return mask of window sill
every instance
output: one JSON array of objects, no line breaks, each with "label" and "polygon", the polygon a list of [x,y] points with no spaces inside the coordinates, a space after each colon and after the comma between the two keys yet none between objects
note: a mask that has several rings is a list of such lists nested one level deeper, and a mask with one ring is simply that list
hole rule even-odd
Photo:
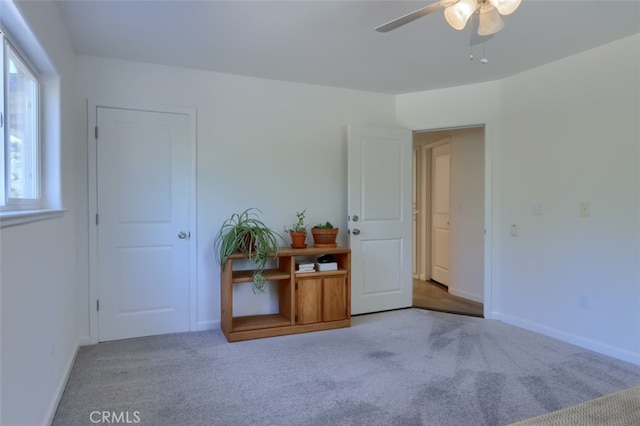
[{"label": "window sill", "polygon": [[9,211],[0,212],[0,228],[20,225],[34,222],[48,220],[56,218],[63,217],[67,209],[47,209],[45,210],[39,210]]}]

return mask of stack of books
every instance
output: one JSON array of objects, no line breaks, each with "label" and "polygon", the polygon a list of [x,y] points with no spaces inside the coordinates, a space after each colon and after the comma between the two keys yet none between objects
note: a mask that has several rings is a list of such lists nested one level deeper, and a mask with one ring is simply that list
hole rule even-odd
[{"label": "stack of books", "polygon": [[312,261],[308,263],[296,263],[296,273],[302,273],[313,272],[317,269],[315,269],[315,265]]}]

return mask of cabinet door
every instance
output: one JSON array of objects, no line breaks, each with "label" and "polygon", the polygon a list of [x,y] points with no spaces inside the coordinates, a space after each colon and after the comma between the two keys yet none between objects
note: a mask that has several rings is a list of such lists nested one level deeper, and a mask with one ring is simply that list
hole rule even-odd
[{"label": "cabinet door", "polygon": [[346,279],[343,275],[338,277],[327,277],[323,279],[322,290],[322,321],[333,321],[346,319],[347,315],[346,302],[347,298],[346,291]]},{"label": "cabinet door", "polygon": [[297,316],[297,324],[304,324],[317,323],[322,320],[321,311],[322,279],[307,278],[309,279],[299,279],[297,282],[296,298]]}]

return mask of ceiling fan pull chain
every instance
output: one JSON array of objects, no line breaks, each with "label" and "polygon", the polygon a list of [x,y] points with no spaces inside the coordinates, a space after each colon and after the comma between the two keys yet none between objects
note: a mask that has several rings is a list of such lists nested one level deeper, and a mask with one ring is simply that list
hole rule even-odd
[{"label": "ceiling fan pull chain", "polygon": [[484,41],[482,45],[483,47],[483,56],[481,60],[479,61],[483,64],[487,64],[488,63],[488,59],[486,58],[485,51],[485,44]]}]

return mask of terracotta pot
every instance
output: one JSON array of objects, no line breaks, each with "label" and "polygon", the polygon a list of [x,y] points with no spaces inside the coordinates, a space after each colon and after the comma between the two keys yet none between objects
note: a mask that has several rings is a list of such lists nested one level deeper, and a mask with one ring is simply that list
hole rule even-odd
[{"label": "terracotta pot", "polygon": [[306,248],[307,244],[305,243],[306,237],[306,232],[299,232],[289,231],[290,234],[292,242],[291,247],[294,248]]},{"label": "terracotta pot", "polygon": [[337,246],[336,240],[339,228],[324,229],[325,228],[313,228],[311,229],[314,241],[314,247],[328,248]]}]

